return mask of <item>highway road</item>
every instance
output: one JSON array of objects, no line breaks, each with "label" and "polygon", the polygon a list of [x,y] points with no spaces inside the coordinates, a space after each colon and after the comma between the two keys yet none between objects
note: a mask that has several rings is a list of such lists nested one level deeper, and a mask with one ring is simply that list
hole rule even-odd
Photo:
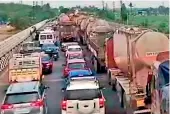
[{"label": "highway road", "polygon": [[[62,64],[64,63],[64,57],[62,51],[60,54],[60,57],[58,61],[54,62],[53,71],[53,73],[48,75],[45,75],[44,83],[48,85],[50,88],[47,92],[47,100],[48,110],[48,114],[60,114],[60,106],[62,98],[62,94],[64,94],[61,92],[62,84],[62,74],[63,68]],[[106,89],[103,90],[104,95],[106,99],[106,114],[125,114],[124,110],[121,108],[119,103],[118,98],[115,92],[111,91],[111,88],[107,85],[106,80],[106,74],[97,74],[98,77],[100,77],[100,82],[101,80],[102,85],[105,85]],[[1,73],[0,82],[0,101],[2,101],[4,97],[4,89],[8,87],[7,76],[7,70],[4,70],[4,73]],[[87,54],[85,59],[90,60],[90,58],[88,59],[89,56]],[[88,54],[87,51],[84,51],[84,53]],[[90,63],[88,60],[87,62],[90,64]]]}]

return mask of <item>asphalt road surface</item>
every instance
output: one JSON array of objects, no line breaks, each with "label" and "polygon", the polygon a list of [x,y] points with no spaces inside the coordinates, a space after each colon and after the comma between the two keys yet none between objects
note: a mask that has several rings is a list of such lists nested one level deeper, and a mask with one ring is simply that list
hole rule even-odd
[{"label": "asphalt road surface", "polygon": [[[54,62],[53,70],[52,74],[46,75],[45,76],[44,83],[46,83],[50,88],[47,92],[47,100],[48,110],[48,114],[59,114],[61,113],[60,106],[62,98],[62,94],[64,94],[61,92],[62,84],[62,74],[63,68],[62,64],[64,63],[64,58],[63,53],[60,53],[60,57],[58,61]],[[115,92],[111,91],[111,88],[107,85],[105,76],[107,75],[105,74],[97,74],[100,78],[102,85],[105,85],[106,89],[103,90],[104,95],[106,100],[106,114],[125,114],[125,112],[121,107],[120,109],[120,104],[118,100],[118,98]],[[1,73],[0,82],[0,101],[2,101],[4,97],[4,93],[5,87],[6,89],[8,85],[7,80],[7,70],[4,70],[4,73]],[[88,60],[91,60],[87,58],[85,58]],[[89,64],[91,63],[87,61]]]}]

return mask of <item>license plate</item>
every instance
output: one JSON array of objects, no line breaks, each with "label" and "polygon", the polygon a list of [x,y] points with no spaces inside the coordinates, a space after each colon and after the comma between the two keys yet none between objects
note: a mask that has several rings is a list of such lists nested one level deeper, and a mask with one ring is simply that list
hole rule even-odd
[{"label": "license plate", "polygon": [[14,114],[18,114],[29,113],[31,111],[28,109],[23,108],[25,109],[16,109],[14,113]]},{"label": "license plate", "polygon": [[137,106],[140,107],[141,106],[145,106],[144,101],[145,100],[138,100],[137,102]]}]

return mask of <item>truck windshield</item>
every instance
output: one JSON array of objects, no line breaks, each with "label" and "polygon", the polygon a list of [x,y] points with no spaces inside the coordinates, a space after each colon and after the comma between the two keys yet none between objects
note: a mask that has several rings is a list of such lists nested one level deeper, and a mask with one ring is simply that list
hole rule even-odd
[{"label": "truck windshield", "polygon": [[52,35],[47,35],[47,39],[52,39]]},{"label": "truck windshield", "polygon": [[73,31],[73,30],[72,26],[63,26],[63,32],[70,33]]},{"label": "truck windshield", "polygon": [[40,35],[40,39],[43,40],[47,39],[46,38],[46,35]]}]

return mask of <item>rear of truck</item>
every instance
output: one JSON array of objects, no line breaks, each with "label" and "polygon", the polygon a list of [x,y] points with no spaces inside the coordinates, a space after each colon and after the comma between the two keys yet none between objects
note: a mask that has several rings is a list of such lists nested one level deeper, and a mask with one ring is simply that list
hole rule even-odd
[{"label": "rear of truck", "polygon": [[18,55],[14,55],[12,59],[10,59],[9,64],[9,80],[10,84],[12,82],[17,82],[34,81],[40,81],[42,78],[42,67],[40,55],[36,54],[38,55],[33,55],[16,54]]},{"label": "rear of truck", "polygon": [[78,40],[76,39],[75,28],[74,23],[71,21],[67,21],[69,22],[60,22],[59,25],[59,37],[61,42],[72,42]]},{"label": "rear of truck", "polygon": [[93,56],[93,59],[92,60],[94,64],[95,70],[98,72],[105,72],[106,69],[104,68],[106,67],[105,64],[105,39],[110,37],[112,36],[111,29],[109,27],[105,26],[98,26],[96,27],[95,27],[92,29],[88,39],[87,40],[87,44],[88,48],[91,52]]}]

